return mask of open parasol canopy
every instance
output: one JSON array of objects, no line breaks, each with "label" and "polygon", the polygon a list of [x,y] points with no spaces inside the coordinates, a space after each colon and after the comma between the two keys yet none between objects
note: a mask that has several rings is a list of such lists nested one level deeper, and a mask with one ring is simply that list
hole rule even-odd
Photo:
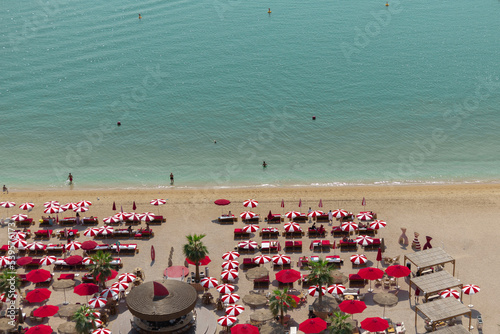
[{"label": "open parasol canopy", "polygon": [[318,318],[311,318],[299,324],[299,330],[305,333],[319,333],[323,331],[327,328],[327,323],[323,320],[322,319],[317,317]]},{"label": "open parasol canopy", "polygon": [[276,278],[279,282],[286,283],[291,283],[296,281],[301,278],[302,274],[298,271],[293,269],[285,269],[280,271],[276,274]]},{"label": "open parasol canopy", "polygon": [[45,305],[38,308],[33,311],[33,315],[36,317],[41,317],[41,318],[45,317],[49,317],[54,315],[59,311],[59,307],[54,305]]},{"label": "open parasol canopy", "polygon": [[26,300],[31,303],[35,303],[42,302],[50,298],[51,294],[51,291],[45,288],[37,288],[31,291],[29,291],[26,295]]},{"label": "open parasol canopy", "polygon": [[26,276],[26,280],[27,280],[33,283],[38,283],[46,281],[50,278],[51,278],[51,273],[48,271],[44,269],[37,269],[29,272]]}]

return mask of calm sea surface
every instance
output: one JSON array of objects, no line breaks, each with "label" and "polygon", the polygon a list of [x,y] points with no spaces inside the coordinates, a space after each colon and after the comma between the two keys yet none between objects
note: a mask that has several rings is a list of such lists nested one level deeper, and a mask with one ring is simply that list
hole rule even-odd
[{"label": "calm sea surface", "polygon": [[[0,141],[1,163],[0,183],[13,188],[63,189],[69,171],[74,175],[76,187],[103,188],[168,186],[168,175],[173,171],[176,187],[270,185],[299,185],[461,182],[497,182],[500,178],[500,0],[389,1],[365,1],[322,0],[302,2],[286,0],[112,1],[27,1],[3,0],[0,15]],[[263,159],[269,164],[265,170],[261,166]]]}]

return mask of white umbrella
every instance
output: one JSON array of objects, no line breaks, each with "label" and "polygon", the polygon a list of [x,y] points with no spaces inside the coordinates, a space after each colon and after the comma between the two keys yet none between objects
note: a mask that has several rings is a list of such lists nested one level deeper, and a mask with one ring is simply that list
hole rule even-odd
[{"label": "white umbrella", "polygon": [[75,212],[85,212],[89,210],[89,208],[84,206],[79,206],[81,207],[78,207],[72,210]]},{"label": "white umbrella", "polygon": [[252,250],[257,248],[258,247],[258,243],[254,241],[250,240],[246,241],[240,242],[238,244],[239,249],[240,248]]},{"label": "white umbrella", "polygon": [[27,242],[23,239],[18,238],[13,240],[12,241],[12,245],[15,247],[19,249],[21,248],[25,248],[27,246]]},{"label": "white umbrella", "polygon": [[258,206],[258,201],[257,201],[253,199],[249,199],[243,202],[243,206],[251,208],[254,208]]},{"label": "white umbrella", "polygon": [[284,228],[286,232],[290,233],[302,231],[302,230],[299,224],[294,222],[289,222],[284,224]]},{"label": "white umbrella", "polygon": [[60,206],[60,203],[57,201],[49,201],[44,203],[44,207],[47,207],[45,208],[52,206]]},{"label": "white umbrella", "polygon": [[10,232],[9,235],[9,239],[13,240],[16,239],[26,239],[26,233],[20,231],[16,231],[14,232]]},{"label": "white umbrella", "polygon": [[331,284],[327,289],[327,291],[331,294],[336,294],[338,295],[343,294],[346,288],[344,285],[338,284]]},{"label": "white umbrella", "polygon": [[360,212],[357,216],[358,219],[360,220],[364,220],[364,221],[368,220],[372,220],[373,219],[373,215],[368,212]]},{"label": "white umbrella", "polygon": [[85,265],[89,265],[94,264],[94,262],[91,257],[84,257],[82,261],[83,264]]},{"label": "white umbrella", "polygon": [[300,212],[296,211],[290,211],[286,213],[285,212],[285,216],[288,218],[293,219],[301,215]]},{"label": "white umbrella", "polygon": [[338,218],[342,218],[348,216],[349,214],[350,213],[345,210],[341,209],[337,209],[332,212],[333,217]]},{"label": "white umbrella", "polygon": [[112,227],[108,226],[104,226],[100,228],[99,229],[99,233],[104,235],[108,235],[113,234],[114,230]]},{"label": "white umbrella", "polygon": [[6,201],[4,202],[0,202],[0,206],[4,207],[5,208],[10,208],[15,206],[16,205],[15,202]]},{"label": "white umbrella", "polygon": [[123,212],[119,212],[117,213],[113,216],[117,218],[121,221],[123,221],[128,220],[128,219],[131,215],[129,213]]},{"label": "white umbrella", "polygon": [[462,289],[463,293],[470,295],[470,303],[467,307],[472,308],[473,306],[471,302],[472,295],[479,292],[480,291],[480,287],[476,285],[472,284],[467,284],[469,285],[464,285]]},{"label": "white umbrella", "polygon": [[48,206],[50,207],[46,207],[43,212],[47,214],[56,214],[64,211],[63,210],[61,207],[55,206]]},{"label": "white umbrella", "polygon": [[374,240],[372,237],[364,235],[359,235],[355,240],[357,243],[363,246],[366,246],[371,244],[375,241]]},{"label": "white umbrella", "polygon": [[72,202],[68,203],[60,207],[66,210],[73,210],[77,208],[79,206],[75,203]]},{"label": "white umbrella", "polygon": [[221,317],[217,319],[217,321],[219,325],[226,327],[232,326],[237,320],[237,318],[233,316],[226,315]]},{"label": "white umbrella", "polygon": [[88,207],[92,205],[93,204],[89,201],[83,200],[81,201],[80,201],[77,203],[76,204],[81,207]]},{"label": "white umbrella", "polygon": [[24,203],[19,206],[21,208],[19,209],[25,210],[29,210],[33,209],[35,205],[34,204],[34,203],[27,202],[25,203]]},{"label": "white umbrella", "polygon": [[350,261],[355,264],[357,265],[361,264],[365,264],[368,261],[366,256],[362,254],[355,254],[350,257]]},{"label": "white umbrella", "polygon": [[112,284],[111,287],[114,288],[118,289],[120,291],[124,291],[129,287],[129,283],[119,281]]},{"label": "white umbrella", "polygon": [[226,294],[221,297],[221,301],[224,303],[229,304],[233,304],[237,302],[240,298],[241,297],[237,294],[231,293],[230,294]]},{"label": "white umbrella", "polygon": [[226,308],[226,314],[230,316],[237,316],[242,313],[245,309],[245,307],[241,305],[233,304],[235,305],[230,305],[227,307]]},{"label": "white umbrella", "polygon": [[103,222],[107,224],[109,224],[116,223],[120,221],[120,219],[114,216],[109,216],[111,217],[107,217],[103,219]]},{"label": "white umbrella", "polygon": [[12,220],[17,221],[23,221],[27,219],[28,217],[27,215],[23,214],[16,214],[11,217]]},{"label": "white umbrella", "polygon": [[166,204],[166,200],[164,199],[153,199],[155,200],[151,200],[150,203],[151,204],[155,206],[163,205]]},{"label": "white umbrella", "polygon": [[274,264],[279,265],[289,264],[291,263],[291,259],[290,257],[286,255],[279,254],[272,257],[272,260]]},{"label": "white umbrella", "polygon": [[341,228],[342,231],[346,231],[350,232],[354,231],[358,229],[358,224],[354,222],[344,222],[346,223],[342,223]]},{"label": "white umbrella", "polygon": [[98,235],[99,231],[99,229],[97,228],[88,228],[88,229],[84,231],[83,235],[86,236],[94,237],[94,236]]},{"label": "white umbrella", "polygon": [[[314,285],[308,288],[308,294],[314,297],[318,297],[320,293],[320,289],[318,285]],[[327,290],[325,286],[322,286],[321,289],[321,294],[322,296],[326,294]]]},{"label": "white umbrella", "polygon": [[441,298],[455,297],[456,299],[460,299],[460,295],[458,291],[453,289],[446,289],[440,293]]},{"label": "white umbrella", "polygon": [[141,220],[146,222],[153,221],[155,218],[155,214],[150,212],[145,212],[147,213],[140,214],[141,218]]},{"label": "white umbrella", "polygon": [[235,286],[234,285],[223,283],[225,284],[223,284],[216,286],[216,288],[219,293],[226,294],[231,293],[235,290]]},{"label": "white umbrella", "polygon": [[77,241],[73,241],[73,242],[68,243],[64,245],[66,251],[72,251],[80,249],[82,245],[81,243]]},{"label": "white umbrella", "polygon": [[115,288],[110,287],[110,288],[105,289],[101,291],[100,296],[104,298],[108,298],[117,296],[119,294],[119,290]]},{"label": "white umbrella", "polygon": [[376,230],[374,229],[379,229],[383,228],[388,224],[385,221],[381,220],[376,220],[372,222],[369,225],[370,228]]},{"label": "white umbrella", "polygon": [[104,298],[100,297],[94,297],[89,300],[88,305],[93,308],[100,308],[105,306],[107,302],[108,301]]},{"label": "white umbrella", "polygon": [[45,244],[38,242],[32,242],[26,246],[26,249],[33,251],[37,250],[41,250],[45,249]]},{"label": "white umbrella", "polygon": [[135,281],[135,280],[137,277],[136,275],[129,273],[124,273],[120,275],[119,275],[118,279],[120,280],[118,281],[123,281],[129,283]]},{"label": "white umbrella", "polygon": [[216,287],[219,284],[217,279],[213,277],[206,277],[202,279],[201,279],[200,283],[203,287],[207,288],[207,289]]},{"label": "white umbrella", "polygon": [[1,256],[0,259],[0,265],[1,267],[6,266],[10,264],[11,264],[12,261],[10,257],[6,256]]},{"label": "white umbrella", "polygon": [[308,214],[309,217],[315,217],[324,215],[324,212],[320,210],[316,210],[314,211],[313,211],[309,213]]}]

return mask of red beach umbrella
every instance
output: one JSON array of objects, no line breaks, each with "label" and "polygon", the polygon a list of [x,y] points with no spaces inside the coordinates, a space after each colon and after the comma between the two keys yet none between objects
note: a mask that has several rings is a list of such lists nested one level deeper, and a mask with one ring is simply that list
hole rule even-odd
[{"label": "red beach umbrella", "polygon": [[320,318],[311,318],[299,324],[299,330],[305,333],[319,333],[326,329],[327,327],[327,323],[323,320]]},{"label": "red beach umbrella", "polygon": [[363,246],[366,246],[372,244],[374,241],[372,237],[365,235],[358,235],[360,236],[356,237],[355,241],[359,244]]},{"label": "red beach umbrella", "polygon": [[104,328],[100,328],[98,329],[97,329],[93,331],[92,330],[92,334],[110,334],[112,333],[111,330]]},{"label": "red beach umbrella", "polygon": [[204,277],[200,282],[200,283],[203,287],[207,289],[216,287],[219,284],[217,279],[213,277]]},{"label": "red beach umbrella", "polygon": [[27,215],[23,214],[16,214],[11,217],[12,220],[17,221],[23,221],[27,219],[28,217]]},{"label": "red beach umbrella", "polygon": [[9,265],[12,261],[12,259],[8,256],[4,256],[0,257],[0,266],[3,267]]},{"label": "red beach umbrella", "polygon": [[251,208],[254,208],[258,206],[258,201],[257,201],[253,199],[249,199],[243,202],[243,206]]},{"label": "red beach umbrella", "polygon": [[109,298],[117,296],[119,293],[120,292],[119,289],[110,287],[110,288],[105,289],[101,291],[100,296],[104,298]]},{"label": "red beach umbrella", "polygon": [[301,278],[301,274],[299,271],[292,269],[286,269],[280,271],[276,274],[276,278],[279,282],[286,283],[291,283],[296,281]]},{"label": "red beach umbrella", "polygon": [[56,214],[64,211],[61,207],[57,206],[50,206],[46,208],[45,208],[43,212],[47,214],[52,214],[56,213]]},{"label": "red beach umbrella", "polygon": [[51,294],[51,291],[45,288],[38,288],[31,291],[26,294],[26,300],[31,303],[43,302],[44,301],[50,298]]},{"label": "red beach umbrella", "polygon": [[31,327],[27,330],[25,334],[51,334],[53,331],[52,327],[51,327],[47,325],[36,325],[38,326]]},{"label": "red beach umbrella", "polygon": [[224,270],[238,270],[239,264],[239,262],[234,260],[230,260],[228,261],[224,261],[221,266]]},{"label": "red beach umbrella", "polygon": [[347,216],[350,214],[345,210],[341,209],[337,209],[332,212],[333,216],[333,217],[338,218],[342,218]]},{"label": "red beach umbrella", "polygon": [[76,203],[71,202],[69,203],[68,203],[60,207],[63,208],[65,210],[73,210],[79,207],[78,206]]},{"label": "red beach umbrella", "polygon": [[370,280],[370,287],[368,291],[371,292],[374,290],[371,287],[371,281],[382,278],[384,274],[384,271],[380,269],[371,267],[367,267],[369,268],[363,268],[358,271],[358,275],[362,278],[365,279]]},{"label": "red beach umbrella", "polygon": [[137,208],[136,203],[137,202],[133,201],[133,205],[132,209],[134,212]]},{"label": "red beach umbrella", "polygon": [[225,253],[224,253],[222,257],[223,260],[233,260],[237,259],[240,255],[238,252],[234,251],[230,251]]},{"label": "red beach umbrella", "polygon": [[259,328],[255,326],[248,324],[237,324],[231,328],[231,334],[259,334]]},{"label": "red beach umbrella", "polygon": [[323,206],[322,199],[320,199],[318,206],[318,207],[322,208]]},{"label": "red beach umbrella", "polygon": [[49,317],[54,315],[59,311],[59,307],[58,306],[50,305],[45,305],[38,308],[33,311],[33,315],[36,317]]},{"label": "red beach umbrella", "polygon": [[339,304],[340,311],[347,313],[354,315],[352,314],[362,313],[367,307],[363,301],[353,300],[346,300]]},{"label": "red beach umbrella", "polygon": [[250,211],[245,211],[240,214],[240,217],[244,220],[246,220],[254,218],[257,215],[254,212]]},{"label": "red beach umbrella", "polygon": [[77,204],[76,202],[77,206],[84,207],[89,207],[93,204],[89,201],[84,200],[80,201]]},{"label": "red beach umbrella", "polygon": [[111,287],[119,290],[120,291],[124,291],[129,288],[129,283],[119,281],[112,284]]},{"label": "red beach umbrella", "polygon": [[69,265],[74,265],[81,264],[83,259],[83,257],[78,255],[74,255],[65,259],[64,262]]},{"label": "red beach umbrella", "polygon": [[227,306],[225,311],[227,315],[233,316],[237,316],[242,313],[245,309],[245,307],[241,305],[234,304],[234,305]]},{"label": "red beach umbrella", "polygon": [[16,262],[18,264],[16,265],[23,266],[29,264],[33,261],[33,258],[28,256],[24,257],[19,258]]},{"label": "red beach umbrella", "polygon": [[103,219],[103,222],[107,224],[110,224],[117,223],[121,220],[118,217],[114,216],[109,216],[111,217],[107,217]]},{"label": "red beach umbrella", "polygon": [[0,206],[4,207],[5,208],[10,208],[15,206],[16,205],[15,202],[6,201],[4,202],[0,202]]},{"label": "red beach umbrella", "polygon": [[18,207],[22,210],[29,210],[33,209],[35,205],[33,204],[35,203],[25,202],[27,203],[23,203]]},{"label": "red beach umbrella", "polygon": [[223,206],[229,205],[231,202],[229,200],[225,199],[217,199],[219,200],[215,200],[214,202],[216,205]]},{"label": "red beach umbrella", "polygon": [[224,280],[230,281],[234,281],[239,275],[239,272],[235,270],[223,270],[221,274],[221,278]]},{"label": "red beach umbrella", "polygon": [[134,282],[137,277],[136,275],[129,273],[123,273],[118,277],[119,281],[123,281],[129,283]]},{"label": "red beach umbrella", "polygon": [[400,265],[392,265],[394,266],[390,266],[384,271],[390,276],[392,276],[397,278],[401,277],[405,277],[409,275],[411,272],[411,271],[408,267]]},{"label": "red beach umbrella", "polygon": [[155,214],[150,212],[146,212],[142,214],[140,214],[140,216],[142,221],[149,222],[154,220],[155,218]]},{"label": "red beach umbrella", "polygon": [[78,208],[72,210],[75,212],[85,212],[89,210],[89,208],[84,206],[79,206],[81,207],[76,207]]},{"label": "red beach umbrella", "polygon": [[[198,265],[203,266],[204,266],[208,265],[211,261],[210,257],[208,255],[206,256],[200,261],[199,261]],[[192,265],[197,265],[194,262],[187,258],[186,257],[186,262]]]},{"label": "red beach umbrella", "polygon": [[94,237],[98,235],[99,231],[99,228],[88,228],[88,229],[84,231],[83,235],[86,236]]},{"label": "red beach umbrella", "polygon": [[46,247],[46,245],[42,243],[38,242],[33,242],[31,243],[26,245],[26,248],[33,251],[38,250],[44,250]]},{"label": "red beach umbrella", "polygon": [[256,249],[258,247],[258,243],[254,241],[250,240],[246,241],[240,242],[238,244],[238,248],[240,248],[252,250]]},{"label": "red beach umbrella", "polygon": [[376,220],[372,222],[369,225],[370,228],[375,230],[383,228],[388,224],[385,221],[381,220]]},{"label": "red beach umbrella", "polygon": [[[318,297],[320,293],[320,290],[319,285],[313,285],[308,288],[308,294],[314,297]],[[321,289],[321,294],[322,296],[326,294],[327,290],[328,289],[324,286],[322,286]]]},{"label": "red beach umbrella", "polygon": [[73,242],[68,243],[64,245],[66,251],[72,251],[80,249],[82,245],[81,243],[77,241],[73,241]]},{"label": "red beach umbrella", "polygon": [[472,284],[467,284],[469,285],[464,285],[462,289],[463,293],[470,295],[470,303],[467,307],[472,308],[473,306],[471,302],[472,295],[479,292],[480,291],[480,287],[476,285]]},{"label": "red beach umbrella", "polygon": [[[118,274],[118,272],[114,270],[111,270],[111,275],[107,277],[105,281],[109,281],[115,278]],[[98,280],[99,280],[100,274],[95,278]]]},{"label": "red beach umbrella", "polygon": [[33,283],[38,283],[46,281],[50,278],[51,278],[51,273],[48,271],[44,269],[37,269],[29,272],[26,276],[26,280],[27,280]]},{"label": "red beach umbrella", "polygon": [[370,332],[374,332],[385,331],[389,326],[388,321],[383,319],[379,317],[374,317],[370,318],[367,318],[361,322],[361,327],[366,330]]},{"label": "red beach umbrella", "polygon": [[377,269],[380,262],[382,259],[382,250],[380,247],[378,250],[376,259],[377,263]]},{"label": "red beach umbrella", "polygon": [[258,255],[253,258],[253,262],[256,264],[262,264],[269,263],[271,261],[271,257],[266,255]]},{"label": "red beach umbrella", "polygon": [[245,226],[244,226],[242,230],[246,233],[254,233],[258,231],[259,230],[259,226],[254,224],[250,224]]},{"label": "red beach umbrella", "polygon": [[155,206],[163,205],[166,204],[166,200],[164,199],[153,199],[155,200],[151,200],[150,203],[151,204]]},{"label": "red beach umbrella", "polygon": [[23,239],[17,238],[12,240],[12,245],[17,248],[25,248],[27,246],[27,242]]},{"label": "red beach umbrella", "polygon": [[115,211],[116,211],[116,205],[114,200],[112,207],[112,210]]},{"label": "red beach umbrella", "polygon": [[358,219],[364,221],[372,220],[373,219],[373,215],[368,212],[360,212],[357,216]]},{"label": "red beach umbrella", "polygon": [[90,250],[95,249],[98,245],[95,241],[91,240],[87,240],[89,241],[86,241],[81,244],[81,248],[84,250]]},{"label": "red beach umbrella", "polygon": [[115,214],[114,217],[118,218],[120,221],[124,221],[128,220],[131,215],[130,213],[123,212],[119,212]]},{"label": "red beach umbrella", "polygon": [[100,308],[105,306],[107,302],[107,299],[100,297],[94,297],[89,300],[88,305],[93,308]]},{"label": "red beach umbrella", "polygon": [[91,257],[86,257],[82,259],[82,264],[86,265],[90,265],[95,263],[92,259]]},{"label": "red beach umbrella", "polygon": [[98,286],[96,284],[90,283],[84,283],[77,285],[74,289],[74,293],[75,293],[81,296],[87,296],[92,295],[98,292],[99,290]]},{"label": "red beach umbrella", "polygon": [[281,254],[278,254],[272,257],[272,259],[273,263],[277,265],[291,264],[291,260],[290,256],[285,255]]},{"label": "red beach umbrella", "polygon": [[358,224],[354,222],[346,222],[341,224],[341,230],[344,231],[352,232],[358,229]]}]

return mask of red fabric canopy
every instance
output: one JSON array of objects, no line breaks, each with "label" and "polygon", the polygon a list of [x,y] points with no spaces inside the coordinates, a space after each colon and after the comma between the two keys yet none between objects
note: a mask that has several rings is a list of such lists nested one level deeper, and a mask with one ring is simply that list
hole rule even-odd
[{"label": "red fabric canopy", "polygon": [[50,334],[54,331],[53,330],[50,326],[44,325],[38,325],[28,329],[26,332],[26,334]]},{"label": "red fabric canopy", "polygon": [[74,289],[74,293],[75,293],[81,296],[88,296],[98,292],[99,289],[97,285],[92,283],[85,283],[77,285]]},{"label": "red fabric canopy", "polygon": [[361,322],[361,327],[366,330],[370,332],[374,332],[383,331],[389,327],[388,321],[378,317],[374,317],[372,318],[367,318]]},{"label": "red fabric canopy", "polygon": [[81,263],[83,259],[81,256],[77,255],[74,255],[69,257],[64,260],[68,265],[74,265],[81,264]]},{"label": "red fabric canopy", "polygon": [[213,202],[217,205],[223,206],[227,205],[231,203],[229,200],[225,199],[219,199]]},{"label": "red fabric canopy", "polygon": [[276,275],[276,279],[280,282],[285,283],[291,283],[296,281],[301,278],[301,273],[296,270],[292,269],[285,269],[287,270],[283,270],[279,271]]},{"label": "red fabric canopy", "polygon": [[259,330],[258,327],[248,324],[240,324],[233,326],[231,329],[231,334],[259,334]]},{"label": "red fabric canopy", "polygon": [[299,330],[305,333],[319,333],[326,329],[327,327],[327,323],[323,320],[320,318],[311,318],[299,324]]},{"label": "red fabric canopy", "polygon": [[44,269],[36,269],[38,270],[33,270],[29,272],[26,276],[27,280],[33,283],[37,283],[46,281],[47,280],[51,277],[51,273],[48,271]]},{"label": "red fabric canopy", "polygon": [[346,300],[339,304],[340,311],[351,314],[362,313],[367,307],[363,301],[355,300]]},{"label": "red fabric canopy", "polygon": [[[199,264],[199,265],[203,266],[208,265],[211,261],[210,257],[209,256],[205,256],[205,258],[200,261]],[[186,262],[192,265],[196,265],[195,263],[190,260],[191,259],[186,258]]]},{"label": "red fabric canopy", "polygon": [[81,248],[84,250],[91,250],[97,247],[98,244],[94,241],[92,240],[87,241],[83,242]]},{"label": "red fabric canopy", "polygon": [[383,277],[384,273],[381,269],[369,267],[367,268],[363,268],[358,271],[358,274],[361,278],[369,280],[374,280],[379,279]]},{"label": "red fabric canopy", "polygon": [[59,310],[59,308],[58,306],[50,305],[45,305],[43,306],[42,306],[33,311],[33,315],[36,317],[47,317],[55,315]]},{"label": "red fabric canopy", "polygon": [[400,265],[392,265],[394,266],[390,266],[384,271],[390,276],[397,277],[397,278],[401,277],[405,277],[409,275],[411,272],[411,271],[408,267]]},{"label": "red fabric canopy", "polygon": [[45,288],[39,288],[31,291],[27,293],[26,298],[27,301],[31,303],[35,303],[44,301],[51,297],[51,291]]},{"label": "red fabric canopy", "polygon": [[16,261],[17,265],[22,266],[26,265],[32,262],[33,260],[33,258],[28,256],[26,257],[22,257],[20,258]]}]

